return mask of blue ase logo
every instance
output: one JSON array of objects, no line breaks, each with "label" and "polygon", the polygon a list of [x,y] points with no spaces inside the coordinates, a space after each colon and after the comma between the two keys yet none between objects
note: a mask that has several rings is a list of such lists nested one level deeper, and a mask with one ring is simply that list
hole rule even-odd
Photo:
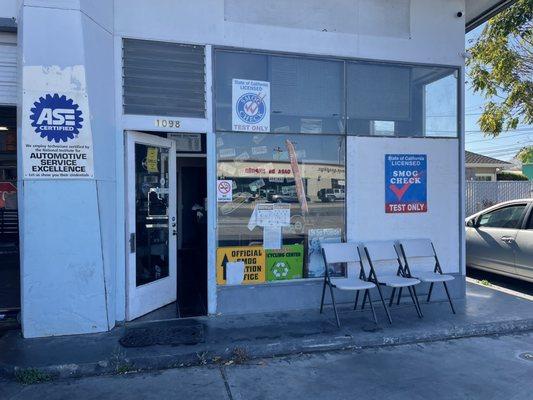
[{"label": "blue ase logo", "polygon": [[267,108],[264,100],[265,94],[246,93],[239,97],[236,104],[236,109],[238,117],[244,122],[248,124],[256,124],[260,122],[265,117]]},{"label": "blue ase logo", "polygon": [[72,99],[68,99],[65,95],[59,96],[57,93],[53,95],[48,94],[44,97],[40,97],[38,101],[34,102],[34,107],[30,109],[31,113],[30,116],[31,124],[34,128],[35,132],[42,138],[46,138],[49,142],[54,141],[58,143],[61,141],[66,142],[70,139],[74,139],[79,133],[83,123],[82,113],[78,105],[74,103]]}]

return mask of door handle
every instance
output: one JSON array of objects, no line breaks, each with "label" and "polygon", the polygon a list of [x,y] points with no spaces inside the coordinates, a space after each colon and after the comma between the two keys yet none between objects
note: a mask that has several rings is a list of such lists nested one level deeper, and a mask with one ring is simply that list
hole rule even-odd
[{"label": "door handle", "polygon": [[504,242],[508,244],[510,244],[516,241],[515,240],[513,237],[506,236],[503,236],[502,235],[501,240]]}]

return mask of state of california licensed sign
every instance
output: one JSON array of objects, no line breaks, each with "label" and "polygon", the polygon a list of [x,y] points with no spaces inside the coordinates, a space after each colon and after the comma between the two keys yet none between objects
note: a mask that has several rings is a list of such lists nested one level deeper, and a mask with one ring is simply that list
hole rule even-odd
[{"label": "state of california licensed sign", "polygon": [[427,212],[427,156],[424,154],[385,154],[385,213],[412,213]]},{"label": "state of california licensed sign", "polygon": [[238,79],[237,79],[232,79],[232,121],[233,131],[260,132],[270,132],[270,82]]}]

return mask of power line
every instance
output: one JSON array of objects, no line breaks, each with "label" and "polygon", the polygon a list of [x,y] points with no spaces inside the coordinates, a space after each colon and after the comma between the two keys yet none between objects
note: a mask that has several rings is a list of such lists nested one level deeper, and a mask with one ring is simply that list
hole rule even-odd
[{"label": "power line", "polygon": [[[507,137],[503,136],[498,136],[496,137],[486,138],[478,140],[467,142],[466,143],[466,144],[481,143],[485,142],[488,140],[492,140],[490,141],[502,139],[504,138],[507,139]],[[514,137],[526,135],[529,135],[533,133],[533,132],[523,132],[513,135]]]}]

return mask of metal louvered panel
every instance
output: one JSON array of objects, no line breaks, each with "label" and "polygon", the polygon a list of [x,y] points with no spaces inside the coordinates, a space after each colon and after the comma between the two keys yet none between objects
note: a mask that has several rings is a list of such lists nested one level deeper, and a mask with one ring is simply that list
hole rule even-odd
[{"label": "metal louvered panel", "polygon": [[203,46],[187,45],[163,42],[129,39],[123,39],[123,106],[125,114],[155,115],[166,116],[205,118],[205,55]]}]

